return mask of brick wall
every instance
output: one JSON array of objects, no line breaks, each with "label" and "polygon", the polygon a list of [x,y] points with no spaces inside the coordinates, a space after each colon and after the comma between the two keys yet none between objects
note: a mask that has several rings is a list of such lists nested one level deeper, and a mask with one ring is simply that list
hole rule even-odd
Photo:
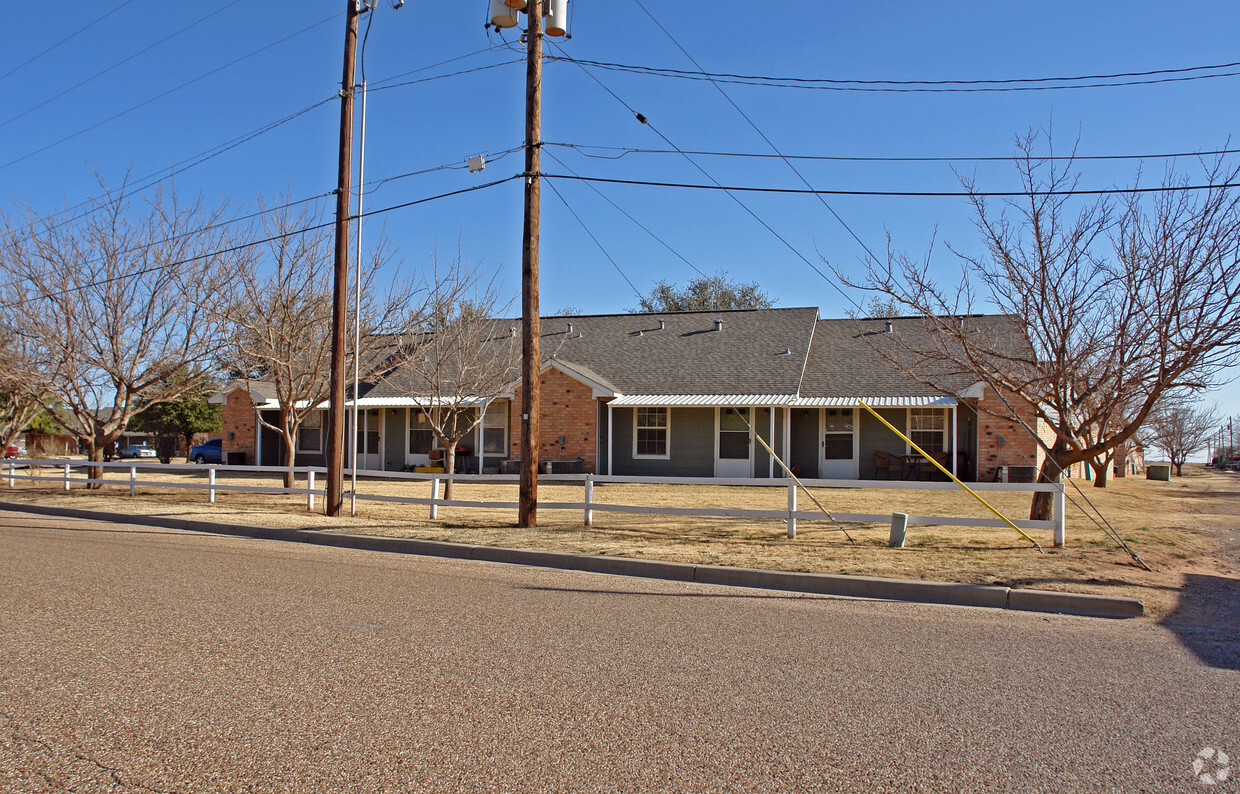
[{"label": "brick wall", "polygon": [[[1042,459],[1037,442],[1018,421],[1004,417],[1010,413],[1007,407],[991,388],[986,388],[980,401],[969,401],[976,406],[979,420],[978,431],[977,472],[980,482],[993,478],[996,468],[1001,465],[1024,466],[1040,465]],[[1030,428],[1036,428],[1036,415],[1034,409],[1024,401],[1008,395],[1007,402],[1020,413],[1021,418]]]},{"label": "brick wall", "polygon": [[[597,471],[597,405],[591,387],[581,383],[552,367],[546,370],[540,378],[541,397],[540,402],[539,461],[559,459],[584,459],[583,470],[591,474]],[[521,414],[520,394],[510,402],[510,458],[520,460]],[[563,447],[557,442],[561,434],[565,438]]]},{"label": "brick wall", "polygon": [[245,465],[256,465],[256,425],[257,419],[255,407],[247,390],[240,388],[236,388],[229,392],[221,413],[224,459],[227,463],[229,452],[245,452]]}]

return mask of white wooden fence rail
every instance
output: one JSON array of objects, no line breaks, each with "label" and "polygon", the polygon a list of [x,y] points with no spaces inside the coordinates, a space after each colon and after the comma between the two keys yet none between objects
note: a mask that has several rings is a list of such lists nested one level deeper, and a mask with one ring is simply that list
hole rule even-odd
[{"label": "white wooden fence rail", "polygon": [[[796,522],[833,520],[821,511],[798,509],[796,484],[787,479],[641,477],[582,474],[539,475],[539,483],[584,485],[582,502],[539,501],[540,510],[582,510],[584,524],[591,525],[595,511],[636,514],[763,519],[786,521],[789,537],[795,537]],[[61,483],[66,492],[75,484],[127,485],[132,496],[140,483],[149,487],[203,489],[208,491],[208,502],[215,503],[216,492],[237,492],[305,495],[308,510],[314,510],[315,497],[326,493],[316,487],[316,475],[326,472],[322,467],[293,467],[173,464],[134,462],[90,462],[78,460],[8,460],[6,478],[11,489],[17,481]],[[712,507],[681,507],[613,504],[594,500],[594,485],[601,483],[661,484],[711,486],[777,487],[788,490],[787,509],[755,509]],[[440,482],[448,477],[442,474],[358,470],[359,478],[422,481],[431,485],[428,497],[357,493],[357,500],[429,506],[429,518],[436,519],[439,506],[449,507],[517,510],[517,501],[480,501],[439,498]],[[1055,546],[1065,541],[1065,506],[1064,485],[1056,483],[969,483],[977,492],[1048,492],[1053,494],[1053,519],[1048,521],[1016,519],[1012,522],[1022,529],[1053,530]],[[898,490],[958,490],[958,486],[951,482],[803,479],[805,487],[824,488]],[[233,472],[254,475],[304,475],[305,485],[290,488],[241,484],[220,484],[219,473]],[[908,524],[1004,528],[1007,524],[996,518],[918,515],[908,514]],[[140,481],[139,470],[172,472],[180,474],[206,474],[205,482]],[[518,484],[519,475],[458,474],[450,478],[457,482]],[[892,514],[832,512],[834,520],[843,523],[887,523]],[[128,480],[91,478],[89,469],[128,469]],[[73,469],[84,470],[83,476],[72,477]],[[60,470],[54,476],[42,473],[47,469]]]}]

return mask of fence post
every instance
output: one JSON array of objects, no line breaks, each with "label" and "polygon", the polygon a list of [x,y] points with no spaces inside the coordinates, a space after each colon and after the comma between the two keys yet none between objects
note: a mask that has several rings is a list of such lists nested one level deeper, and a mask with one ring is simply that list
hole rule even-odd
[{"label": "fence post", "polygon": [[439,496],[439,478],[431,478],[431,497],[432,502],[429,509],[429,519],[437,519],[437,510],[438,506],[434,500],[437,500]]},{"label": "fence post", "polygon": [[797,509],[797,486],[795,481],[790,478],[788,486],[788,500],[787,538],[791,539],[795,539],[796,533],[796,518],[793,516]]},{"label": "fence post", "polygon": [[584,484],[584,502],[585,506],[584,513],[584,523],[587,527],[592,525],[592,511],[591,507],[593,492],[593,479],[592,474],[586,474]]},{"label": "fence post", "polygon": [[315,510],[315,498],[314,494],[315,484],[315,471],[312,469],[307,471],[307,503],[309,512]]},{"label": "fence post", "polygon": [[216,500],[216,492],[214,487],[216,483],[216,470],[214,466],[211,466],[208,470],[208,497],[209,503],[214,504]]},{"label": "fence post", "polygon": [[8,485],[11,489],[15,487],[15,461],[9,460],[9,466]]},{"label": "fence post", "polygon": [[1057,548],[1064,546],[1066,541],[1065,520],[1065,494],[1064,485],[1060,483],[1053,495],[1053,519],[1055,524],[1053,545]]},{"label": "fence post", "polygon": [[130,497],[136,496],[136,466],[132,465],[129,468]]},{"label": "fence post", "polygon": [[63,487],[66,492],[70,491],[70,464],[63,464]]}]

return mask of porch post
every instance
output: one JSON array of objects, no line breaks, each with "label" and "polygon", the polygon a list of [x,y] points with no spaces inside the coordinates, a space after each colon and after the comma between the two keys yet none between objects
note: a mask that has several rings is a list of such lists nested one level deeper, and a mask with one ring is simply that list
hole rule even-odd
[{"label": "porch post", "polygon": [[[255,455],[254,466],[260,466],[262,459],[262,426],[260,412],[255,407]],[[221,463],[227,463],[226,458],[222,457]]]},{"label": "porch post", "polygon": [[482,416],[480,420],[478,432],[479,436],[478,453],[478,475],[483,474],[484,468],[485,449],[484,448],[485,443],[486,415],[489,409],[490,401],[484,403],[482,410]]},{"label": "porch post", "polygon": [[791,468],[790,457],[790,447],[791,437],[790,426],[792,411],[792,406],[784,406],[784,417],[783,440],[782,458],[783,462],[789,469]]},{"label": "porch post", "polygon": [[775,447],[775,439],[774,435],[775,429],[775,406],[770,406],[770,412],[769,433],[768,437],[772,452],[768,457],[768,478],[774,478],[775,465],[775,461],[773,452]]},{"label": "porch post", "polygon": [[951,406],[951,442],[950,446],[951,452],[951,471],[953,476],[957,476],[957,405]]},{"label": "porch post", "polygon": [[609,401],[607,410],[608,428],[607,458],[607,473],[610,477],[613,473],[614,447],[614,412],[612,404]]}]

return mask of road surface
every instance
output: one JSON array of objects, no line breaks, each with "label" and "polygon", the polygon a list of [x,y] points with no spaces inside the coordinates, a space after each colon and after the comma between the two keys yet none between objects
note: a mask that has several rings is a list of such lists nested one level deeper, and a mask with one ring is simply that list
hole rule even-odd
[{"label": "road surface", "polygon": [[[840,599],[348,550],[10,513],[0,516],[0,790],[149,792],[524,791],[1240,791],[1240,636],[1234,627],[1198,628],[988,610]],[[1232,777],[1207,789],[1196,774]]]}]

